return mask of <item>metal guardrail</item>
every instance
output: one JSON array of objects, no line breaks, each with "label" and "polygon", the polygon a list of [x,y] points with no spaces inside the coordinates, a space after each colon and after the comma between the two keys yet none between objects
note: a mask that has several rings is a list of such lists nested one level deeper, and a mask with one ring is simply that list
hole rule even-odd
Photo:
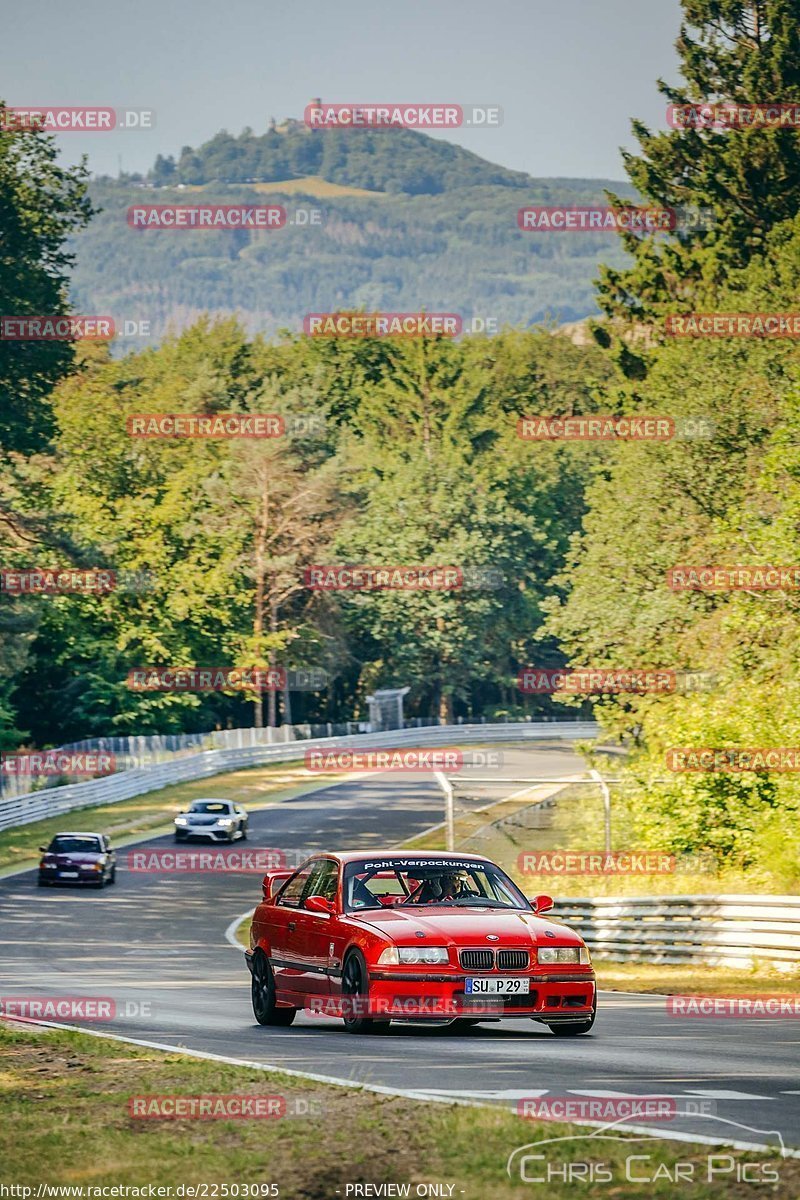
[{"label": "metal guardrail", "polygon": [[456,743],[560,738],[587,739],[598,736],[599,727],[593,722],[525,722],[491,725],[485,724],[441,726],[329,738],[310,739],[279,744],[250,746],[239,749],[210,750],[80,783],[51,788],[0,802],[0,830],[28,824],[77,809],[119,802],[173,784],[206,778],[228,771],[296,760],[312,749],[324,750],[436,746]]},{"label": "metal guardrail", "polygon": [[[277,744],[310,738],[349,736],[363,731],[356,720],[335,724],[283,724],[278,727],[228,729],[186,734],[112,736],[91,738],[48,749],[47,754],[52,755],[80,753],[112,755],[116,761],[114,773],[167,762],[206,750],[231,749]],[[25,796],[53,782],[45,776],[32,773],[6,774],[0,770],[0,801]],[[66,772],[57,787],[85,781]],[[431,720],[416,719],[421,724],[439,724]]]},{"label": "metal guardrail", "polygon": [[610,961],[643,961],[680,964],[699,963],[714,966],[752,967],[767,960],[773,965],[800,966],[800,896],[730,895],[635,897],[565,898],[557,902],[552,915],[578,931],[594,954]]}]

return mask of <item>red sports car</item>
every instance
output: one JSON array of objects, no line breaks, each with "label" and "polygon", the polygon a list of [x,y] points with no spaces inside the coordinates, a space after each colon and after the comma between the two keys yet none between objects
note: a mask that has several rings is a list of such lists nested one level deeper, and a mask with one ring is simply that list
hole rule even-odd
[{"label": "red sports car", "polygon": [[549,895],[527,900],[501,868],[482,856],[456,853],[356,851],[313,855],[297,871],[270,871],[263,880],[263,900],[254,912],[247,960],[252,978],[252,1002],[256,1020],[263,1025],[290,1025],[300,1008],[311,1014],[341,1016],[350,1033],[375,1031],[394,1019],[439,1021],[463,1027],[487,1020],[527,1017],[546,1024],[560,1036],[587,1033],[594,1023],[596,1002],[595,977],[586,945],[574,930],[540,916],[554,905]]}]

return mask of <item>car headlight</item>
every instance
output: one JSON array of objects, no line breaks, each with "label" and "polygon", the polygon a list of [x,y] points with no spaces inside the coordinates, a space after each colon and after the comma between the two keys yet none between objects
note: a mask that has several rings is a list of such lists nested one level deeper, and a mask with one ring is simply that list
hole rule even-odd
[{"label": "car headlight", "polygon": [[539,947],[537,953],[537,961],[542,964],[567,963],[589,965],[591,961],[587,947]]},{"label": "car headlight", "polygon": [[187,818],[182,816],[175,817],[175,824],[177,825],[184,826],[188,823]]},{"label": "car headlight", "polygon": [[437,946],[412,946],[399,948],[399,960],[401,964],[424,964],[431,965],[449,963],[449,953],[447,947]]},{"label": "car headlight", "polygon": [[378,965],[399,965],[400,960],[397,947],[393,946],[387,946],[382,952],[378,959]]},{"label": "car headlight", "polygon": [[234,822],[234,818],[219,818],[217,824],[223,826],[231,826]]},{"label": "car headlight", "polygon": [[92,869],[96,871],[102,871],[104,868],[104,862],[97,862],[92,865]]},{"label": "car headlight", "polygon": [[41,861],[39,866],[44,869],[57,869],[57,864],[53,862]]}]

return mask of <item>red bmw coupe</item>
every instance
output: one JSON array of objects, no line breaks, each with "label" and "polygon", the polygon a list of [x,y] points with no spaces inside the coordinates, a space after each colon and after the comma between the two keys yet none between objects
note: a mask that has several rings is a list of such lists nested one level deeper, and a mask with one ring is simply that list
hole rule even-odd
[{"label": "red bmw coupe", "polygon": [[290,1025],[301,1008],[308,1014],[340,1016],[349,1032],[365,1033],[385,1027],[390,1020],[431,1020],[463,1027],[485,1020],[527,1017],[546,1024],[560,1037],[587,1033],[594,1023],[596,1004],[595,977],[586,945],[575,931],[540,915],[553,907],[549,895],[527,900],[501,868],[480,855],[404,851],[358,852],[313,855],[297,871],[270,871],[263,880],[263,900],[254,912],[247,960],[252,979],[252,1002],[256,1020],[263,1025]]}]

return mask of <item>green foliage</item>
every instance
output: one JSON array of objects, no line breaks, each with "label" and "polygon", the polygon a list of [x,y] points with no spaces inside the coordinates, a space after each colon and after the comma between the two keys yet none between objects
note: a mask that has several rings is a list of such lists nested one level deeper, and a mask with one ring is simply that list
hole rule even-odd
[{"label": "green foliage", "polygon": [[[293,717],[335,720],[351,716],[372,686],[410,684],[412,712],[479,712],[485,702],[514,702],[511,683],[531,652],[543,601],[582,508],[582,484],[597,451],[523,442],[516,435],[516,418],[526,411],[585,411],[595,406],[594,390],[611,372],[598,352],[544,332],[460,340],[321,342],[299,337],[276,345],[248,339],[234,322],[200,323],[158,348],[113,361],[104,349],[87,349],[76,372],[53,396],[58,435],[48,503],[62,514],[76,555],[88,564],[152,574],[153,590],[97,596],[37,597],[24,602],[37,616],[28,665],[15,676],[18,718],[39,742],[74,740],[96,734],[193,731],[219,724],[251,724],[254,696],[130,691],[125,680],[130,668],[154,665],[322,666],[334,681],[326,694],[293,696]],[[495,586],[422,593],[319,594],[302,586],[305,565],[356,561],[373,565],[438,565],[491,569]],[[125,419],[137,413],[280,412],[294,433],[269,442],[130,438]],[[20,546],[9,565],[24,565],[31,551]],[[39,565],[59,565],[50,550]]]},{"label": "green foliage", "polygon": [[[65,248],[65,239],[88,222],[93,210],[86,196],[88,174],[84,166],[66,169],[58,165],[54,139],[36,131],[0,133],[0,311],[4,316],[57,315],[67,312],[67,281],[73,257]],[[72,360],[71,344],[63,341],[0,341],[0,454],[11,451],[28,452],[40,448],[53,429],[46,396],[54,385],[66,372]]]},{"label": "green foliage", "polygon": [[[795,564],[799,508],[800,360],[792,342],[749,339],[678,341],[651,354],[646,383],[628,389],[637,410],[706,419],[713,434],[709,440],[677,440],[664,446],[621,444],[585,495],[588,509],[581,533],[575,535],[568,567],[558,582],[562,598],[550,602],[549,632],[558,638],[574,665],[673,668],[712,673],[716,681],[708,695],[606,699],[598,707],[607,728],[635,739],[634,774],[644,785],[630,812],[632,834],[666,850],[707,849],[725,866],[762,871],[767,861],[784,888],[798,884],[795,826],[800,790],[792,775],[695,773],[670,777],[665,757],[668,747],[795,746],[798,740],[798,646],[800,642],[800,608],[793,592],[671,592],[666,571],[679,565]],[[800,249],[800,220],[786,223],[769,234],[764,255],[731,276],[729,286],[716,294],[719,311],[785,311],[792,308]]]},{"label": "green foliage", "polygon": [[[716,289],[764,249],[769,231],[796,214],[800,174],[800,142],[794,127],[768,128],[758,124],[721,131],[693,126],[654,133],[637,119],[631,124],[642,154],[622,153],[628,177],[645,202],[660,207],[690,207],[707,213],[713,225],[707,232],[689,229],[673,237],[622,235],[623,245],[634,257],[634,266],[621,270],[613,265],[601,271],[599,302],[607,314],[643,321],[667,311],[688,311],[713,299]],[[675,88],[659,80],[659,90],[666,105],[794,103],[800,91],[800,6],[797,0],[683,0],[685,20],[676,44],[684,82]]]}]

